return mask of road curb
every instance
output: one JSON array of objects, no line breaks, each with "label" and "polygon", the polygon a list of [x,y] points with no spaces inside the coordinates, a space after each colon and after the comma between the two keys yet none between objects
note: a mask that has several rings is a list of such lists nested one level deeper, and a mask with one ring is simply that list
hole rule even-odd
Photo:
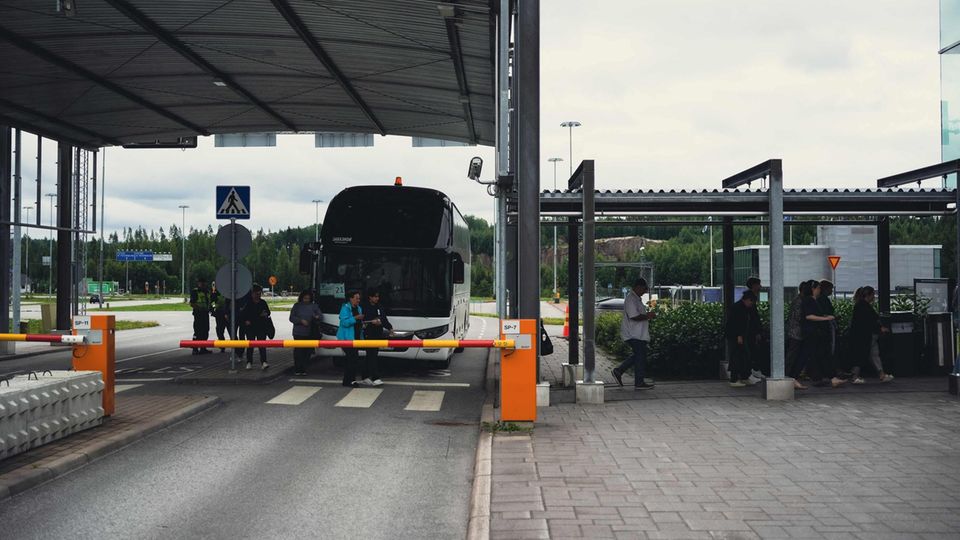
[{"label": "road curb", "polygon": [[494,411],[494,404],[496,384],[496,356],[499,350],[491,350],[487,360],[486,381],[487,396],[481,410],[481,430],[478,441],[475,462],[473,488],[471,494],[469,523],[466,538],[470,540],[488,540],[490,535],[491,474],[492,470],[492,432],[486,430],[483,426],[492,424],[495,420]]},{"label": "road curb", "polygon": [[111,454],[166,428],[179,423],[221,404],[221,398],[214,396],[206,396],[201,400],[166,415],[152,419],[137,428],[111,435],[93,442],[85,448],[58,458],[41,466],[21,468],[6,474],[0,481],[0,501],[3,501],[37,486],[69,473],[107,455]]}]

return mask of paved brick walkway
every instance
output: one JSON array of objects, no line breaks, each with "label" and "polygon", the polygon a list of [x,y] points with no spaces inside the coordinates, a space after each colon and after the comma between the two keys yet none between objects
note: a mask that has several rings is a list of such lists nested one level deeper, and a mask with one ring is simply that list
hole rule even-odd
[{"label": "paved brick walkway", "polygon": [[134,395],[130,396],[118,395],[116,399],[116,412],[112,417],[106,418],[101,426],[73,434],[65,438],[0,461],[0,501],[34,486],[66,473],[91,461],[217,404],[220,398],[197,395]]},{"label": "paved brick walkway", "polygon": [[[714,538],[957,539],[960,529],[960,401],[942,391],[922,391],[922,385],[915,391],[842,392],[809,394],[794,402],[765,402],[754,397],[659,397],[587,406],[564,404],[542,409],[533,434],[498,434],[493,442],[491,526],[492,538]],[[722,388],[724,383],[697,383],[697,388],[712,384]]]}]

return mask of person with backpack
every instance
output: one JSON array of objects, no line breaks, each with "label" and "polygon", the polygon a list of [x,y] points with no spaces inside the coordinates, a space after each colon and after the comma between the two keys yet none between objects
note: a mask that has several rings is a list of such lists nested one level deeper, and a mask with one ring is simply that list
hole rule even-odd
[{"label": "person with backpack", "polygon": [[725,333],[730,345],[731,355],[729,368],[728,366],[730,386],[736,388],[757,384],[750,379],[752,366],[751,353],[755,348],[751,343],[754,338],[752,331],[752,311],[756,303],[757,296],[749,289],[743,292],[741,299],[732,306],[728,315],[726,323]]},{"label": "person with backpack", "polygon": [[[250,299],[242,309],[238,317],[247,339],[254,340],[265,340],[273,327],[270,309],[266,301],[262,300],[262,287],[258,284],[253,284]],[[259,353],[261,369],[265,370],[269,367],[266,348],[260,346]],[[252,369],[253,347],[246,349],[246,369]]]}]

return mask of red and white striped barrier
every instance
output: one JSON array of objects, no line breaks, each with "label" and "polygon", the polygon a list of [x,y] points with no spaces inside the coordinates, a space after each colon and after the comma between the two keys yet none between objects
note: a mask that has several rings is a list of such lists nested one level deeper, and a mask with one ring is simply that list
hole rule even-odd
[{"label": "red and white striped barrier", "polygon": [[75,344],[85,344],[85,336],[79,335],[38,334],[11,334],[0,334],[0,342],[41,342],[52,343]]}]

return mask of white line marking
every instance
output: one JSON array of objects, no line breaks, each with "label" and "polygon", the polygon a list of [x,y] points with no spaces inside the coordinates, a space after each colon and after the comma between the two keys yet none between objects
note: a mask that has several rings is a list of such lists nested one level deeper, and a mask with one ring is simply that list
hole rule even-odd
[{"label": "white line marking", "polygon": [[293,386],[293,387],[278,395],[272,399],[266,402],[267,404],[288,405],[300,405],[319,391],[320,387]]},{"label": "white line marking", "polygon": [[178,348],[171,349],[140,355],[127,358],[115,361],[115,363],[120,363],[136,359],[144,358],[148,357],[155,356],[167,353],[174,351],[182,350],[184,349]]},{"label": "white line marking", "polygon": [[376,400],[382,392],[382,389],[362,388],[356,388],[351,391],[335,405],[336,407],[369,408]]},{"label": "white line marking", "polygon": [[121,379],[116,379],[116,381],[126,383],[130,382],[143,383],[152,382],[169,381],[174,378],[123,378]]},{"label": "white line marking", "polygon": [[[471,387],[469,383],[447,383],[429,382],[407,381],[384,381],[383,385],[414,387],[418,386],[429,387],[467,388]],[[309,379],[298,378],[294,379],[289,379],[289,382],[319,384],[342,384],[341,380],[315,379]]]},{"label": "white line marking", "polygon": [[439,411],[441,407],[445,391],[432,391],[416,390],[404,410],[415,411]]},{"label": "white line marking", "polygon": [[117,384],[115,387],[115,393],[118,393],[133,389],[142,386],[142,384]]}]

